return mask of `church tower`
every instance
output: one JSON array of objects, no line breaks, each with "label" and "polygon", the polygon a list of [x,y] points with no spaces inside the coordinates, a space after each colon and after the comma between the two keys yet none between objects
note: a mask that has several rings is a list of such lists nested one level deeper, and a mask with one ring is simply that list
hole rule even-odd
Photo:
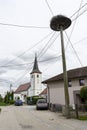
[{"label": "church tower", "polygon": [[42,74],[39,69],[37,60],[37,56],[35,54],[35,58],[33,68],[31,74],[30,72],[31,84],[31,91],[30,96],[35,96],[40,94],[42,90],[42,84],[41,86],[42,78]]}]

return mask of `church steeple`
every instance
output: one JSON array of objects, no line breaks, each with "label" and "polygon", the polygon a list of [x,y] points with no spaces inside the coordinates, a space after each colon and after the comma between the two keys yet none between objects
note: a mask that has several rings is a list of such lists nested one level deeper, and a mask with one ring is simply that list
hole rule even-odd
[{"label": "church steeple", "polygon": [[39,69],[37,59],[37,55],[35,53],[35,57],[33,69],[31,73],[31,74],[34,73],[41,73]]},{"label": "church steeple", "polygon": [[42,72],[40,72],[38,65],[37,59],[37,55],[35,53],[35,56],[33,68],[31,74],[30,72],[31,84],[30,96],[34,96],[39,95],[42,90],[42,83],[41,85],[42,79]]}]

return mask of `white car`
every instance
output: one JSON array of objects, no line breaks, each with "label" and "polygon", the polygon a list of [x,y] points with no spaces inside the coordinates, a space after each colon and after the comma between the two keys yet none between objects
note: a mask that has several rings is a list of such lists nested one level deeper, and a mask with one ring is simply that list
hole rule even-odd
[{"label": "white car", "polygon": [[44,109],[48,109],[48,104],[46,100],[44,99],[38,99],[37,103],[36,104],[36,108],[37,110]]}]

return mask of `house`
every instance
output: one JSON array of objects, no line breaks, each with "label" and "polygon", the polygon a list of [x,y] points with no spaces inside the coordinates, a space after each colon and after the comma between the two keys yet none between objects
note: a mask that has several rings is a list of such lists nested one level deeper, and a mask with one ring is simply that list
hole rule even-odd
[{"label": "house", "polygon": [[14,98],[16,101],[18,97],[19,98],[24,102],[25,102],[26,98],[29,94],[29,89],[31,86],[31,84],[30,83],[27,83],[20,85],[16,90],[14,93]]},{"label": "house", "polygon": [[32,97],[33,96],[37,96],[38,95],[44,90],[45,86],[43,86],[41,82],[42,82],[42,73],[39,69],[37,60],[37,56],[35,54],[35,58],[33,68],[30,74],[30,83],[23,84],[18,87],[14,94],[14,99],[17,99],[17,97],[21,97],[19,98],[22,99],[24,101],[25,101],[27,96]]},{"label": "house", "polygon": [[47,88],[45,88],[39,95],[39,96],[44,98],[47,99]]},{"label": "house", "polygon": [[[87,67],[82,67],[84,68],[79,68],[67,71],[68,79],[68,89],[69,93],[70,105],[73,106],[76,104],[80,105],[82,101],[81,97],[80,96],[80,89],[85,85],[87,85]],[[48,92],[48,101],[50,105],[50,107],[54,106],[58,106],[59,104],[64,105],[65,105],[65,99],[64,88],[63,73],[60,74],[44,81],[41,83],[47,84]]]}]

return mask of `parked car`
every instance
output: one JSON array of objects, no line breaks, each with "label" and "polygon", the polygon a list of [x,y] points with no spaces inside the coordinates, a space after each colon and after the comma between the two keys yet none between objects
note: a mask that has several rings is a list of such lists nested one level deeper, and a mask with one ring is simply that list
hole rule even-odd
[{"label": "parked car", "polygon": [[22,106],[23,104],[22,100],[19,99],[15,101],[15,105],[18,106]]},{"label": "parked car", "polygon": [[37,110],[44,109],[48,109],[48,104],[46,100],[44,99],[38,99],[37,103],[36,104],[36,108]]}]

